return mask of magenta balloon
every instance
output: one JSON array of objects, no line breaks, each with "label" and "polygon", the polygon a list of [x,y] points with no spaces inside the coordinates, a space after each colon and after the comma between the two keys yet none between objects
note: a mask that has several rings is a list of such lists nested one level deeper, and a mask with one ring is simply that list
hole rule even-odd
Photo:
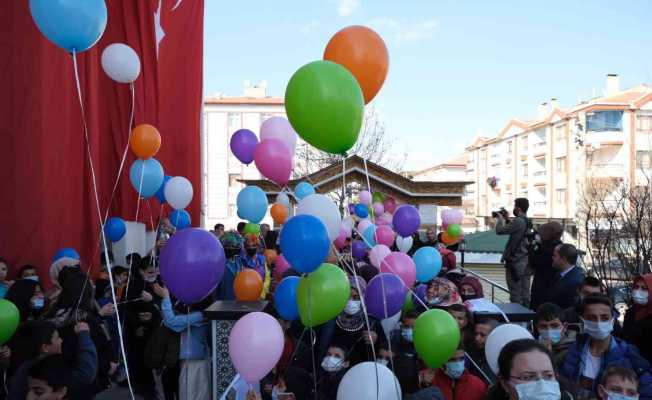
[{"label": "magenta balloon", "polygon": [[337,238],[335,239],[334,244],[338,250],[341,250],[346,244],[346,240],[348,236],[347,237],[346,229],[342,228],[341,228]]},{"label": "magenta balloon", "polygon": [[378,244],[370,250],[369,257],[371,264],[377,268],[380,268],[382,262],[385,257],[391,254],[391,250],[386,245]]},{"label": "magenta balloon", "polygon": [[393,245],[395,237],[394,231],[388,226],[384,225],[385,226],[378,226],[376,230],[376,242],[384,245],[390,247]]},{"label": "magenta balloon", "polygon": [[281,141],[277,139],[265,139],[259,143],[255,150],[254,157],[256,166],[262,175],[281,186],[285,186],[288,183],[292,169],[292,154],[286,145]]},{"label": "magenta balloon", "polygon": [[259,140],[252,131],[247,129],[240,129],[233,134],[230,140],[230,147],[232,152],[238,160],[245,164],[250,164],[254,159],[254,153]]},{"label": "magenta balloon", "polygon": [[379,270],[384,273],[393,273],[400,277],[407,287],[412,287],[416,280],[416,268],[414,262],[410,256],[401,252],[392,252],[391,254],[385,257]]},{"label": "magenta balloon", "polygon": [[367,246],[366,245],[363,241],[359,240],[354,240],[352,243],[352,256],[357,260],[363,260],[366,255]]},{"label": "magenta balloon", "polygon": [[297,138],[297,133],[296,133],[287,119],[282,117],[271,117],[263,122],[260,129],[260,134],[261,140],[271,139],[275,139],[279,140],[285,144],[294,156]]},{"label": "magenta balloon", "polygon": [[160,272],[162,280],[176,298],[188,305],[198,303],[211,293],[220,283],[224,274],[225,262],[225,257],[223,248],[216,236],[209,232],[198,228],[188,228],[178,232],[169,239],[166,245],[162,248],[160,258]]},{"label": "magenta balloon", "polygon": [[373,206],[374,214],[378,216],[382,215],[384,211],[384,207],[382,203],[378,202],[374,203],[373,202]]},{"label": "magenta balloon", "polygon": [[386,273],[381,273],[370,280],[365,291],[365,303],[369,314],[379,319],[383,319],[388,318],[398,313],[403,306],[406,299],[407,289],[402,280],[397,275]]},{"label": "magenta balloon", "polygon": [[383,202],[384,210],[392,215],[395,211],[397,206],[395,199],[391,197],[387,197]]},{"label": "magenta balloon", "polygon": [[275,259],[274,274],[275,278],[279,281],[281,280],[283,275],[287,270],[291,268],[290,264],[287,261],[283,255],[281,254]]},{"label": "magenta balloon", "polygon": [[365,190],[364,190],[359,193],[359,201],[360,203],[365,205],[370,206],[372,201],[372,195],[369,191]]},{"label": "magenta balloon", "polygon": [[405,237],[410,236],[417,231],[420,225],[420,215],[416,208],[410,205],[403,205],[395,211],[393,218],[393,225],[395,230],[400,236]]},{"label": "magenta balloon", "polygon": [[229,336],[229,355],[236,370],[247,383],[252,384],[261,380],[273,369],[280,359],[284,346],[284,333],[278,321],[270,315],[262,312],[252,312],[240,318],[233,327]]}]

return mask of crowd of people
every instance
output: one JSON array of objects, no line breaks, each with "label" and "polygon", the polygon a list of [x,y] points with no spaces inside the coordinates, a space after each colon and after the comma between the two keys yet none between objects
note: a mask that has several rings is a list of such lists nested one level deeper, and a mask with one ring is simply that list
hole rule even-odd
[{"label": "crowd of people", "polygon": [[[554,222],[539,227],[540,244],[522,254],[523,243],[511,239],[505,254],[513,265],[510,288],[519,286],[523,263],[535,274],[530,296],[522,290],[517,300],[528,301],[537,314],[529,328],[536,339],[512,340],[500,352],[497,371],[492,369],[485,355],[485,346],[492,331],[507,321],[472,314],[469,301],[484,298],[482,282],[457,267],[454,251],[439,243],[434,230],[427,230],[424,241],[415,241],[413,251],[420,246],[436,246],[442,254],[443,265],[440,274],[427,284],[413,288],[412,306],[404,308],[396,325],[388,328],[364,312],[363,301],[367,284],[379,271],[366,259],[355,262],[345,254],[351,250],[345,246],[340,257],[333,253],[329,260],[349,273],[350,297],[342,313],[308,334],[299,321],[283,321],[274,310],[273,297],[275,287],[284,277],[300,275],[291,268],[280,274],[266,249],[279,253],[278,233],[263,224],[259,236],[244,233],[244,222],[231,232],[218,223],[213,232],[222,244],[227,258],[224,278],[213,294],[198,304],[181,304],[173,298],[159,277],[157,254],[141,257],[135,253],[126,257],[126,266],[114,265],[111,253],[100,256],[99,274],[91,280],[88,266],[77,256],[54,259],[47,277],[39,275],[40,268],[30,265],[15,268],[0,258],[0,295],[18,306],[21,324],[13,338],[0,348],[0,399],[90,399],[115,385],[128,386],[128,379],[136,392],[145,399],[210,399],[210,328],[202,311],[215,300],[235,300],[233,285],[236,275],[245,269],[254,269],[265,282],[261,298],[271,301],[265,311],[277,317],[285,333],[285,347],[281,359],[272,372],[260,382],[260,389],[246,394],[247,399],[336,399],[339,382],[350,368],[364,361],[374,361],[395,371],[404,399],[652,399],[652,346],[646,336],[652,329],[652,305],[647,301],[652,284],[652,274],[637,277],[631,284],[632,304],[621,319],[600,280],[587,275],[577,263],[578,253],[573,245],[560,243],[562,230]],[[421,361],[413,343],[413,329],[419,314],[431,308],[445,309],[458,323],[461,340],[456,350],[440,368],[430,369]],[[517,230],[504,220],[495,229],[512,234]],[[157,246],[166,246],[165,224]],[[126,366],[120,354],[123,344],[127,357]],[[528,207],[521,202],[519,214],[524,215]],[[114,309],[113,294],[119,309]]]}]

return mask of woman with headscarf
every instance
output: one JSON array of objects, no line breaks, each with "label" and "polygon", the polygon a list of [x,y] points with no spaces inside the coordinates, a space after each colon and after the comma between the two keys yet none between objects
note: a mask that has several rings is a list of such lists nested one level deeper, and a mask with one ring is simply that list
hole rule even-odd
[{"label": "woman with headscarf", "polygon": [[652,303],[649,299],[649,295],[652,288],[652,274],[646,274],[635,278],[632,287],[631,296],[633,304],[627,311],[624,318],[623,333],[623,338],[628,342],[635,345],[647,360],[652,360],[652,341],[650,341],[649,336],[652,331]]},{"label": "woman with headscarf", "polygon": [[529,262],[530,266],[534,273],[531,289],[530,309],[536,310],[538,306],[550,300],[549,295],[557,271],[552,264],[552,256],[555,248],[562,243],[561,239],[563,232],[563,227],[558,222],[552,221],[540,226],[538,231],[540,240],[535,242],[534,247],[530,253]]},{"label": "woman with headscarf", "polygon": [[484,297],[482,284],[479,279],[471,275],[467,275],[461,280],[459,285],[460,293],[463,301],[474,299],[480,299]]},{"label": "woman with headscarf", "polygon": [[461,304],[462,300],[454,283],[444,278],[435,278],[428,283],[426,295],[426,302],[429,307],[447,307],[453,304]]},{"label": "woman with headscarf", "polygon": [[18,308],[20,316],[20,321],[23,322],[38,318],[41,314],[44,308],[44,296],[43,291],[39,283],[28,279],[19,279],[9,289],[6,294],[5,299],[13,303]]},{"label": "woman with headscarf", "polygon": [[236,276],[243,266],[242,258],[240,256],[243,249],[243,237],[236,232],[230,231],[224,234],[220,239],[222,246],[224,249],[226,262],[223,278],[216,291],[216,296],[218,300],[235,300],[235,294],[233,285]]}]

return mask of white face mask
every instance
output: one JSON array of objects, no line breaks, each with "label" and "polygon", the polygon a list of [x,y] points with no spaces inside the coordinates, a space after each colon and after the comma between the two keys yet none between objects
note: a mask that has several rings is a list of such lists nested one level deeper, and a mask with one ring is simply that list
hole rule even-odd
[{"label": "white face mask", "polygon": [[142,278],[148,283],[152,283],[156,282],[157,278],[157,276],[155,275],[146,275]]},{"label": "white face mask", "polygon": [[629,396],[622,394],[610,392],[606,391],[607,396],[607,400],[638,400],[639,396],[638,395],[634,396]]},{"label": "white face mask", "polygon": [[361,301],[359,300],[349,300],[346,305],[344,309],[344,312],[349,315],[354,315],[358,313],[360,311],[361,307]]},{"label": "white face mask", "polygon": [[377,359],[377,363],[383,365],[383,366],[387,366],[389,363],[390,362],[386,359]]},{"label": "white face mask", "polygon": [[519,400],[559,400],[561,396],[559,384],[556,380],[547,380],[539,379],[539,380],[517,384],[514,385]]},{"label": "white face mask", "polygon": [[597,340],[601,340],[605,339],[612,333],[614,321],[613,318],[611,320],[602,322],[588,321],[583,318],[581,318],[584,328],[584,332],[588,334],[592,338]]},{"label": "white face mask", "polygon": [[336,357],[332,356],[325,356],[321,364],[321,366],[325,371],[330,372],[335,372],[340,370],[343,368],[343,364],[342,360]]},{"label": "white face mask", "polygon": [[649,292],[647,291],[636,289],[638,290],[633,290],[632,295],[632,299],[635,304],[640,305],[647,305],[648,303]]}]

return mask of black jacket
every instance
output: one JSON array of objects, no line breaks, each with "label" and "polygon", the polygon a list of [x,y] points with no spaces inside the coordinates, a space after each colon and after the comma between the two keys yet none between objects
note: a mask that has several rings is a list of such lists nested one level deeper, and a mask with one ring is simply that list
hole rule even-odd
[{"label": "black jacket", "polygon": [[652,314],[638,321],[635,321],[636,307],[630,307],[625,314],[623,328],[623,339],[637,347],[643,357],[652,362],[652,340],[650,340],[650,334],[652,334]]},{"label": "black jacket", "polygon": [[529,263],[534,273],[531,289],[531,298],[530,305],[531,309],[536,310],[538,306],[548,301],[550,290],[557,272],[552,265],[552,257],[555,247],[563,242],[556,240],[555,241],[540,243],[531,253],[529,259]]},{"label": "black jacket", "polygon": [[575,304],[579,289],[581,286],[585,278],[584,272],[581,267],[575,266],[562,277],[561,274],[557,275],[552,287],[550,297],[550,301],[556,304],[563,309],[573,306]]}]

